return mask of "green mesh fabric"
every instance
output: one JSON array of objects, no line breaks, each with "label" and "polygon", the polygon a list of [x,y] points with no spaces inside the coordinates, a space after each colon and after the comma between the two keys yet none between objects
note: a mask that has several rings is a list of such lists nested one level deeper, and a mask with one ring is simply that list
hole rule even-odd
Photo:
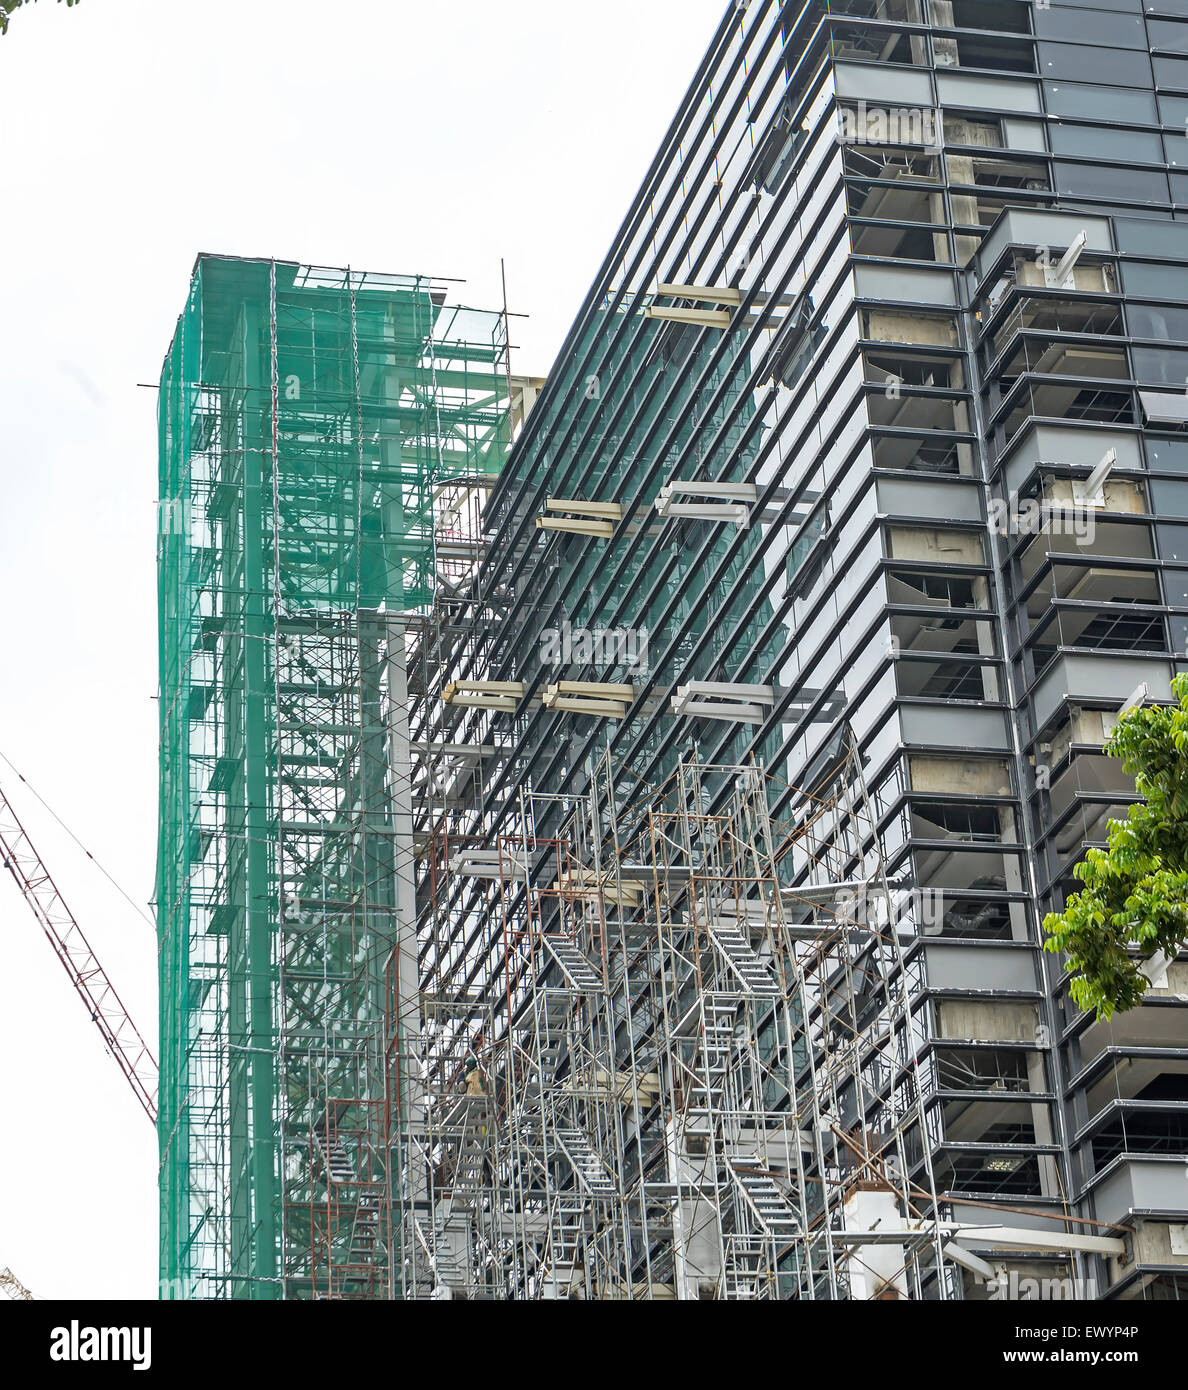
[{"label": "green mesh fabric", "polygon": [[161,1016],[161,1271],[166,1297],[398,1296],[400,1265],[385,1225],[398,1172],[400,1133],[398,1050],[392,1015],[393,846],[385,731],[387,615],[423,609],[431,600],[435,577],[434,498],[444,480],[497,474],[508,448],[508,384],[502,315],[451,307],[429,279],[312,269],[289,263],[201,257],[162,373],[159,404],[160,824],[157,888]]}]

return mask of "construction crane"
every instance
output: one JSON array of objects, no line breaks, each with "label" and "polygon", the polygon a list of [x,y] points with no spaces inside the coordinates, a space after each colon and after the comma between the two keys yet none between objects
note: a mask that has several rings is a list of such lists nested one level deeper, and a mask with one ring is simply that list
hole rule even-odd
[{"label": "construction crane", "polygon": [[0,1291],[11,1301],[34,1301],[34,1296],[20,1281],[9,1268],[2,1268],[0,1272]]},{"label": "construction crane", "polygon": [[0,786],[0,848],[4,867],[10,871],[104,1040],[149,1119],[156,1124],[158,1080],[158,1063],[132,1020],[4,792]]}]

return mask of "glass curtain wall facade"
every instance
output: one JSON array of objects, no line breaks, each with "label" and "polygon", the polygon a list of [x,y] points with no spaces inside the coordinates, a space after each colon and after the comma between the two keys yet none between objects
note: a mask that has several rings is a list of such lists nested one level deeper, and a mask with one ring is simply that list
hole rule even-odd
[{"label": "glass curtain wall facade", "polygon": [[[1188,639],[1188,4],[1181,0],[1038,6],[1010,0],[841,0],[803,5],[754,0],[729,8],[568,337],[485,512],[485,549],[469,625],[448,650],[448,677],[511,683],[510,708],[450,711],[448,736],[497,751],[479,801],[488,840],[514,819],[521,789],[575,794],[608,765],[622,804],[665,782],[693,748],[703,765],[763,764],[773,818],[795,818],[806,797],[836,788],[846,750],[856,750],[891,880],[917,890],[900,926],[923,1113],[912,1142],[916,1177],[929,1170],[951,1218],[1019,1223],[1067,1235],[1124,1232],[1125,1254],[977,1251],[1020,1277],[1078,1279],[1077,1296],[1176,1298],[1188,1296],[1188,962],[1173,962],[1138,1011],[1099,1025],[1072,1006],[1058,961],[1041,950],[1040,920],[1074,885],[1071,868],[1135,793],[1100,745],[1128,699],[1167,700]],[[625,707],[612,719],[548,696],[557,681],[614,687]],[[596,535],[537,525],[567,501],[610,506]],[[497,944],[479,924],[454,965],[481,993]],[[673,701],[690,684],[723,702],[758,702],[736,718]],[[632,646],[555,645],[568,630],[632,633]],[[987,1297],[983,1283],[966,1272],[962,1297]]]}]

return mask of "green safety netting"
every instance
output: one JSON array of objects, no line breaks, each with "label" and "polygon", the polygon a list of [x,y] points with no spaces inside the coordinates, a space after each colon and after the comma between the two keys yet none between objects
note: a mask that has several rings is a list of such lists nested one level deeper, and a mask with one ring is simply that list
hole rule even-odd
[{"label": "green safety netting", "polygon": [[505,316],[450,306],[432,280],[326,270],[273,261],[201,257],[163,369],[160,393],[160,835],[157,888],[161,1015],[161,1273],[166,1297],[392,1296],[400,1285],[384,1224],[399,1163],[399,1082],[393,1018],[394,865],[385,721],[387,616],[426,607],[435,578],[435,500],[444,482],[497,474],[510,441]]}]

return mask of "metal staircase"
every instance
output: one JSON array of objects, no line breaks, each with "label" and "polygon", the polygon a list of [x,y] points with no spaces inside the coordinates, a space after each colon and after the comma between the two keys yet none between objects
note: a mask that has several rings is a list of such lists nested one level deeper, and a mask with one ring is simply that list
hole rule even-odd
[{"label": "metal staircase", "polygon": [[543,940],[546,947],[573,988],[580,993],[587,994],[602,993],[605,989],[605,985],[601,974],[578,947],[566,937],[545,935]]},{"label": "metal staircase", "polygon": [[728,1161],[728,1169],[747,1205],[757,1218],[764,1231],[778,1242],[793,1240],[800,1230],[800,1224],[794,1211],[778,1185],[772,1172],[760,1166],[756,1158],[734,1157]]},{"label": "metal staircase", "polygon": [[616,1185],[584,1133],[575,1126],[558,1125],[554,1131],[557,1143],[572,1167],[582,1188],[592,1197],[610,1198],[616,1196]]},{"label": "metal staircase", "polygon": [[751,946],[738,926],[720,920],[709,923],[709,935],[731,971],[739,980],[748,994],[758,997],[776,998],[781,996],[779,986],[767,966]]},{"label": "metal staircase", "polygon": [[559,1296],[563,1287],[571,1284],[578,1269],[581,1249],[585,1234],[585,1219],[587,1204],[581,1193],[575,1190],[555,1196],[550,1208],[549,1233],[549,1248],[542,1272],[546,1277],[545,1282],[552,1284],[552,1296]]},{"label": "metal staircase", "polygon": [[770,1255],[767,1240],[760,1236],[736,1233],[725,1236],[725,1259],[722,1282],[722,1296],[729,1301],[752,1301],[767,1297],[772,1284],[769,1272]]},{"label": "metal staircase", "polygon": [[321,1160],[330,1182],[336,1184],[349,1184],[355,1181],[354,1169],[341,1138],[336,1137],[328,1141],[324,1133],[316,1129],[313,1136],[314,1146]]},{"label": "metal staircase", "polygon": [[735,1024],[739,1001],[735,995],[707,994],[704,998],[700,1057],[701,1065],[689,1090],[687,1107],[690,1117],[703,1117],[707,1127],[712,1121],[712,1117],[721,1112],[724,1104],[725,1086],[734,1039]]},{"label": "metal staircase", "polygon": [[566,990],[548,989],[539,992],[536,1001],[536,1059],[539,1064],[539,1076],[528,1085],[528,1092],[538,1097],[545,1096],[556,1083],[559,1068],[569,1049],[569,1032],[572,1007],[572,995]]},{"label": "metal staircase", "polygon": [[379,1236],[380,1216],[380,1199],[378,1193],[364,1191],[359,1197],[349,1245],[350,1265],[368,1267],[373,1262]]}]

